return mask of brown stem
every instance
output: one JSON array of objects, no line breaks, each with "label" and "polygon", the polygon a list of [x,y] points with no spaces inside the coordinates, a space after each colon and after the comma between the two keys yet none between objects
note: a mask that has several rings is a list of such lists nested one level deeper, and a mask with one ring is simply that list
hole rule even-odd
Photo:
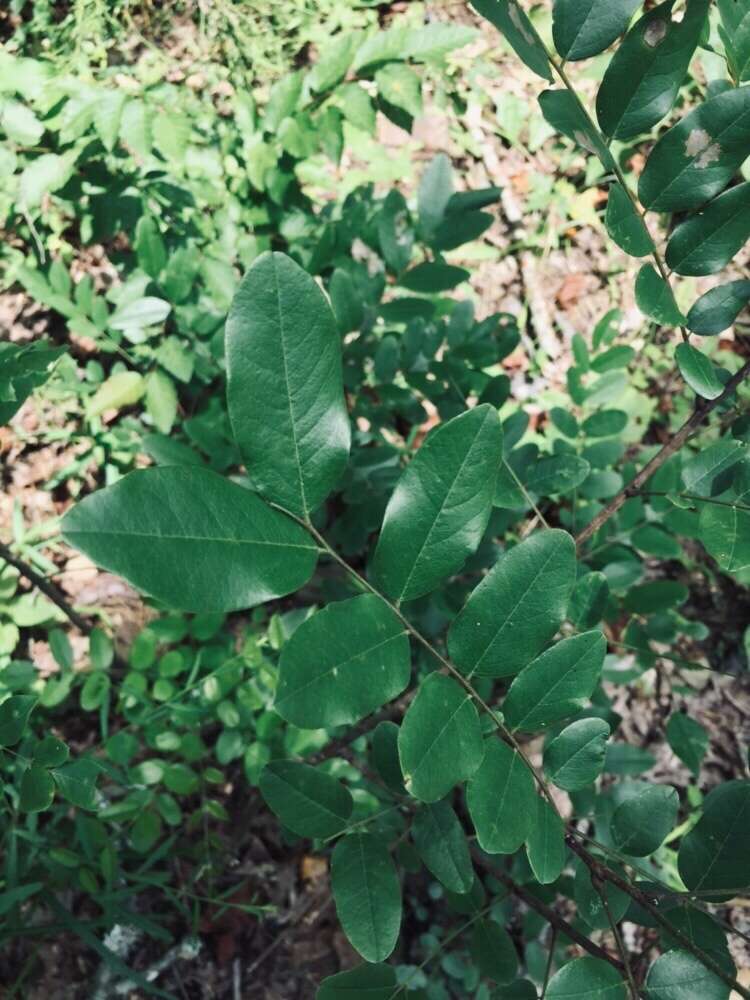
[{"label": "brown stem", "polygon": [[734,391],[750,372],[750,361],[747,361],[727,383],[722,393],[716,399],[708,401],[700,400],[692,414],[676,433],[643,468],[628,485],[623,488],[592,520],[576,537],[576,543],[579,547],[594,535],[623,505],[628,499],[637,494],[646,482],[672,455],[676,453],[702,424],[710,413],[721,403],[731,396]]},{"label": "brown stem", "polygon": [[627,978],[631,1000],[638,1000],[639,992],[634,979],[627,952],[621,934],[610,907],[606,892],[606,886],[597,876],[592,873],[592,883],[601,900],[617,946]]},{"label": "brown stem", "polygon": [[83,634],[91,634],[92,626],[71,606],[57,586],[38,573],[26,562],[13,554],[9,547],[0,542],[0,559],[15,567],[19,572],[23,576],[55,604]]}]

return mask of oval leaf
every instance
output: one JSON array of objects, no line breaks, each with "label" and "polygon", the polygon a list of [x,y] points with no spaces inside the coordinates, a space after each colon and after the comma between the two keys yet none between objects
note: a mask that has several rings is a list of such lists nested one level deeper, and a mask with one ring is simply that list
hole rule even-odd
[{"label": "oval leaf", "polygon": [[412,830],[412,838],[425,866],[449,891],[461,894],[469,893],[474,881],[474,872],[471,861],[467,839],[455,812],[447,802],[443,801],[422,806],[415,815]]},{"label": "oval leaf", "polygon": [[[701,962],[699,958],[687,951],[676,949],[659,956],[649,969],[645,984],[649,1000],[694,1000],[698,997],[702,1000],[727,1000],[729,993],[727,985]],[[699,941],[697,945],[702,948],[705,942]]]},{"label": "oval leaf", "polygon": [[607,742],[611,729],[606,721],[596,718],[576,720],[568,726],[554,739],[549,743],[544,752],[544,768],[549,778],[560,788],[570,792],[580,790],[594,781],[604,769]]},{"label": "oval leaf", "polygon": [[472,0],[472,5],[479,14],[487,19],[501,32],[520,59],[534,72],[550,82],[553,78],[547,53],[534,28],[524,10],[513,0]]},{"label": "oval leaf", "polygon": [[553,41],[558,52],[565,60],[574,61],[584,59],[603,51],[626,30],[633,14],[643,0],[621,0],[617,4],[607,0],[555,0],[553,11]]},{"label": "oval leaf", "polygon": [[385,964],[375,964],[373,965],[362,965],[357,968],[336,974],[325,979],[316,994],[316,1000],[366,1000],[390,1000],[397,987],[396,973],[393,967]]},{"label": "oval leaf", "polygon": [[670,284],[656,270],[652,265],[648,264],[641,268],[636,278],[635,289],[636,303],[643,314],[657,323],[668,326],[680,326],[685,320],[677,305]]},{"label": "oval leaf", "polygon": [[695,276],[714,274],[727,265],[741,249],[750,235],[750,183],[742,183],[718,196],[699,213],[677,226],[668,242],[665,253],[667,265],[679,274]]},{"label": "oval leaf", "polygon": [[537,817],[531,827],[526,843],[526,851],[530,866],[538,882],[544,885],[554,883],[562,872],[566,858],[565,833],[563,822],[545,797],[539,796],[537,800]]},{"label": "oval leaf", "polygon": [[370,834],[357,833],[346,836],[337,843],[331,861],[331,882],[338,918],[352,946],[369,962],[381,962],[390,956],[398,938],[402,913],[401,889],[395,867],[387,848],[379,838]]},{"label": "oval leaf", "polygon": [[688,312],[687,326],[693,333],[704,336],[717,335],[730,327],[740,313],[750,301],[750,281],[740,279],[716,287],[701,295]]},{"label": "oval leaf", "polygon": [[502,984],[510,983],[518,973],[518,956],[513,941],[507,931],[494,920],[484,919],[476,922],[473,930],[470,945],[471,955],[479,968],[481,975]]},{"label": "oval leaf", "polygon": [[616,848],[626,854],[636,857],[645,857],[658,849],[674,827],[679,809],[679,798],[675,788],[665,785],[653,785],[643,782],[632,782],[613,815],[610,824],[610,833]]},{"label": "oval leaf", "polygon": [[263,495],[304,519],[321,504],[338,481],[347,462],[350,443],[350,427],[343,394],[341,348],[333,312],[315,280],[286,255],[276,252],[260,255],[245,275],[233,300],[226,325],[227,397],[230,419],[236,440],[252,481]]},{"label": "oval leaf", "polygon": [[627,994],[626,986],[616,969],[605,960],[588,957],[573,960],[562,967],[549,981],[546,993],[546,1000],[626,1000]]},{"label": "oval leaf", "polygon": [[750,822],[750,780],[733,780],[714,788],[704,800],[702,817],[693,829],[683,838],[678,855],[678,869],[684,884],[692,891],[730,889],[750,884],[750,839],[747,835],[748,822]]},{"label": "oval leaf", "polygon": [[654,244],[644,221],[622,185],[615,183],[610,186],[605,217],[605,225],[608,233],[615,243],[626,253],[635,257],[645,256],[654,251]]},{"label": "oval leaf", "polygon": [[339,781],[327,774],[307,764],[289,760],[277,760],[269,763],[264,769],[260,777],[259,787],[266,804],[286,827],[300,836],[323,839],[334,836],[344,830],[353,810],[353,800],[347,788]]},{"label": "oval leaf", "polygon": [[170,466],[132,472],[116,483],[85,498],[69,511],[62,522],[63,537],[97,564],[127,579],[141,590],[175,608],[196,611],[227,611],[247,608],[298,590],[311,576],[317,560],[317,548],[308,534],[290,519],[267,505],[256,495],[198,466]]},{"label": "oval leaf", "polygon": [[700,396],[706,399],[715,399],[723,392],[724,386],[720,380],[713,364],[702,352],[687,343],[681,343],[676,347],[675,356],[680,372],[688,386]]},{"label": "oval leaf", "polygon": [[512,854],[519,849],[526,839],[537,816],[536,794],[531,773],[520,755],[499,739],[491,739],[487,745],[485,756],[481,766],[467,785],[467,805],[476,830],[478,842],[482,849],[488,853]]}]

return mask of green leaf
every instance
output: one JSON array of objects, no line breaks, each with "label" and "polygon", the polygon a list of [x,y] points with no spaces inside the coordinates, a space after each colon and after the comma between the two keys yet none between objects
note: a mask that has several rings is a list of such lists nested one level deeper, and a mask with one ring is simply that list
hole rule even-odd
[{"label": "green leaf", "polygon": [[423,238],[429,241],[435,233],[445,214],[453,192],[451,160],[444,154],[438,154],[428,165],[421,177],[418,193],[418,216],[419,228]]},{"label": "green leaf", "polygon": [[314,767],[300,762],[288,760],[276,760],[270,762],[261,773],[259,784],[261,793],[266,803],[283,824],[299,836],[324,839],[334,836],[344,830],[352,813],[353,801],[348,789],[339,781]]},{"label": "green leaf", "polygon": [[49,808],[54,798],[55,786],[53,778],[43,766],[33,765],[23,773],[20,788],[20,807],[23,812],[40,812]]},{"label": "green leaf", "polygon": [[667,326],[678,326],[685,322],[685,318],[680,311],[675,300],[670,284],[661,276],[651,264],[647,264],[640,269],[636,278],[635,289],[636,302],[641,312],[656,323]]},{"label": "green leaf", "polygon": [[679,799],[676,789],[667,785],[654,785],[642,782],[632,782],[622,787],[622,796],[610,822],[610,833],[616,848],[626,854],[635,857],[645,857],[658,849],[674,827],[679,809]]},{"label": "green leaf", "polygon": [[13,695],[0,704],[0,747],[10,747],[19,742],[24,734],[30,714],[37,702],[38,698],[28,695]]},{"label": "green leaf", "polygon": [[608,437],[621,433],[627,425],[628,417],[623,410],[602,410],[591,415],[583,422],[582,429],[586,437]]},{"label": "green leaf", "polygon": [[538,882],[543,885],[554,883],[562,872],[566,859],[565,830],[563,822],[545,797],[539,796],[537,800],[537,816],[531,827],[526,843],[526,850],[529,864]]},{"label": "green leaf", "polygon": [[431,244],[434,248],[443,252],[451,250],[478,239],[494,223],[494,218],[491,214],[483,212],[467,212],[462,214],[449,213],[437,228],[431,239]]},{"label": "green leaf", "polygon": [[369,962],[383,962],[392,952],[398,938],[402,914],[401,889],[396,870],[387,848],[381,839],[371,834],[357,833],[346,836],[337,843],[333,853],[331,865],[331,883],[338,917],[345,933],[353,947]]},{"label": "green leaf", "polygon": [[343,34],[338,34],[325,45],[320,52],[317,60],[308,75],[307,79],[312,90],[318,93],[330,90],[343,80],[352,62],[355,53],[361,42],[361,35],[357,32],[350,32]]},{"label": "green leaf", "polygon": [[746,455],[746,448],[742,443],[728,436],[725,436],[701,449],[690,458],[684,460],[681,475],[686,492],[706,497],[714,496],[725,491],[736,473],[732,471]]},{"label": "green leaf", "polygon": [[650,967],[645,984],[649,1000],[694,1000],[698,997],[702,1000],[728,1000],[729,989],[725,983],[702,963],[698,957],[687,951],[675,949],[659,956]]},{"label": "green leaf", "polygon": [[137,587],[174,608],[197,611],[226,611],[249,607],[295,591],[309,579],[317,561],[317,548],[304,530],[282,514],[272,509],[253,493],[197,466],[167,466],[132,472],[113,485],[88,496],[69,511],[62,522],[63,537],[99,565],[130,580]]},{"label": "green leaf", "polygon": [[[608,914],[599,891],[593,884],[591,871],[583,861],[576,860],[573,894],[579,917],[593,930],[609,930],[611,925]],[[630,904],[630,897],[610,882],[606,882],[602,887],[605,893],[609,909],[613,919],[618,922],[623,918]]]},{"label": "green leaf", "polygon": [[53,193],[63,187],[71,177],[75,165],[76,151],[71,151],[63,155],[52,153],[45,153],[28,162],[21,173],[18,184],[18,199],[22,207],[27,210],[36,209],[41,203],[45,195]]},{"label": "green leaf", "polygon": [[680,372],[688,386],[700,396],[706,399],[715,399],[723,392],[724,386],[720,380],[713,364],[707,356],[689,344],[683,342],[676,347],[675,356]]},{"label": "green leaf", "polygon": [[399,284],[407,289],[423,294],[432,294],[450,290],[470,277],[470,273],[462,268],[436,262],[425,262],[405,272],[399,279]]},{"label": "green leaf", "polygon": [[37,144],[44,133],[45,128],[31,109],[16,100],[10,99],[0,99],[0,126],[5,132],[8,138],[12,143],[22,146],[33,146]]},{"label": "green leaf", "polygon": [[690,210],[703,204],[723,189],[747,157],[750,140],[750,86],[726,91],[700,105],[660,138],[650,155],[639,181],[639,199],[647,209],[661,212]]},{"label": "green leaf", "polygon": [[471,938],[470,947],[471,956],[478,966],[481,975],[501,984],[510,983],[518,973],[518,956],[513,941],[507,931],[494,920],[482,919],[475,923]]},{"label": "green leaf", "polygon": [[165,321],[171,310],[171,304],[155,296],[145,296],[130,302],[117,309],[108,320],[109,327],[115,330],[141,330],[148,327],[161,325]]},{"label": "green leaf", "polygon": [[719,34],[724,45],[732,77],[738,81],[746,81],[750,76],[750,13],[744,5],[733,0],[719,0],[718,5],[720,16]]},{"label": "green leaf", "polygon": [[616,969],[605,960],[589,957],[575,959],[563,966],[549,981],[544,1000],[626,1000],[628,994],[625,985]]},{"label": "green leaf", "polygon": [[49,734],[49,736],[45,737],[38,743],[33,752],[33,759],[35,763],[45,767],[58,767],[65,763],[69,755],[69,750],[67,746],[64,742]]},{"label": "green leaf", "polygon": [[271,133],[276,132],[281,122],[296,110],[301,96],[303,80],[303,72],[300,70],[296,72],[288,73],[275,83],[271,89],[263,118],[264,131]]},{"label": "green leaf", "polygon": [[233,300],[226,325],[227,398],[233,433],[255,486],[264,496],[305,519],[322,503],[339,480],[347,462],[350,443],[350,429],[343,392],[340,341],[333,312],[315,280],[286,255],[276,252],[261,254],[246,273]]},{"label": "green leaf", "polygon": [[374,576],[384,592],[399,602],[416,598],[433,590],[443,578],[459,571],[467,558],[478,546],[488,522],[502,448],[502,430],[496,410],[486,403],[465,412],[432,430],[401,477],[387,506],[373,562]]},{"label": "green leaf", "polygon": [[61,795],[69,802],[79,808],[91,811],[96,810],[96,781],[100,772],[100,768],[95,761],[88,758],[79,758],[50,771]]},{"label": "green leaf", "polygon": [[599,681],[606,651],[606,640],[600,631],[595,630],[564,639],[542,654],[520,672],[511,685],[502,706],[506,723],[510,728],[531,731],[542,729],[554,722],[574,714],[584,707]]},{"label": "green leaf", "polygon": [[643,257],[653,252],[654,244],[643,219],[621,184],[613,183],[609,189],[605,219],[605,225],[608,233],[618,247],[628,254],[635,257]]},{"label": "green leaf", "polygon": [[698,777],[702,761],[707,751],[709,744],[708,734],[702,725],[688,715],[676,711],[669,719],[666,728],[666,736],[668,744],[680,760]]},{"label": "green leaf", "polygon": [[746,182],[733,187],[710,202],[697,214],[689,218],[676,227],[669,240],[665,253],[667,265],[679,274],[697,276],[714,274],[727,265],[737,254],[750,236],[750,183]]},{"label": "green leaf", "polygon": [[720,333],[729,328],[750,300],[750,280],[739,279],[716,287],[701,295],[688,312],[687,319],[687,326],[693,333],[703,336],[712,336]]},{"label": "green leaf", "polygon": [[396,974],[392,966],[381,964],[375,965],[362,965],[354,969],[339,973],[325,979],[316,993],[316,1000],[390,1000],[397,986]]},{"label": "green leaf", "polygon": [[164,434],[169,434],[177,417],[178,407],[178,398],[175,385],[171,378],[156,368],[148,374],[145,381],[146,409],[158,431]]},{"label": "green leaf", "polygon": [[86,407],[86,414],[89,419],[95,417],[108,410],[117,410],[134,404],[140,400],[146,390],[146,381],[140,373],[127,371],[114,374],[104,381],[97,391],[89,400]]},{"label": "green leaf", "polygon": [[623,603],[626,609],[636,614],[649,614],[668,609],[682,604],[688,597],[688,588],[682,583],[672,580],[655,580],[633,587],[627,594]]},{"label": "green leaf", "polygon": [[590,471],[589,463],[577,455],[569,453],[564,453],[539,460],[532,465],[529,471],[524,477],[524,484],[529,492],[544,497],[567,492],[577,488],[587,477]]},{"label": "green leaf", "polygon": [[551,781],[560,788],[570,792],[578,791],[590,784],[601,774],[604,767],[607,742],[611,729],[606,721],[596,718],[587,718],[573,722],[548,744],[544,752],[544,768]]},{"label": "green leaf", "polygon": [[534,28],[524,10],[513,0],[472,0],[472,5],[480,15],[486,18],[501,32],[520,59],[536,74],[549,81],[553,79],[552,72],[547,53]]},{"label": "green leaf", "polygon": [[402,57],[420,61],[432,61],[440,59],[449,52],[462,47],[476,39],[478,33],[474,28],[461,24],[440,22],[438,20],[407,30]]},{"label": "green leaf", "polygon": [[134,248],[137,255],[139,267],[151,277],[156,278],[167,264],[167,251],[157,222],[151,215],[144,215],[139,220],[136,226]]},{"label": "green leaf", "polygon": [[32,882],[0,893],[0,916],[4,915],[8,912],[15,906],[23,902],[44,888],[44,884],[40,882]]},{"label": "green leaf", "polygon": [[519,754],[498,738],[493,738],[488,741],[483,762],[467,785],[466,799],[470,815],[475,827],[479,844],[489,854],[511,854],[518,850],[525,841],[537,816],[536,795],[532,774]]},{"label": "green leaf", "polygon": [[553,8],[553,41],[558,52],[565,60],[572,61],[585,59],[604,50],[626,30],[634,12],[641,4],[642,0],[622,0],[618,3],[613,3],[609,0],[555,0]]},{"label": "green leaf", "polygon": [[400,694],[408,685],[410,674],[410,654],[407,634],[402,623],[385,602],[372,594],[364,594],[351,599],[331,604],[302,623],[283,648],[279,666],[279,678],[274,707],[283,718],[301,728],[325,728],[355,723]]},{"label": "green leaf", "polygon": [[566,89],[544,91],[539,97],[539,102],[544,118],[551,126],[586,150],[597,155],[607,171],[613,171],[615,167],[613,159],[608,147],[588,117],[580,102],[572,92]]},{"label": "green leaf", "polygon": [[480,765],[484,750],[479,719],[472,699],[455,680],[433,672],[423,680],[412,703],[405,714],[399,733],[398,746],[405,786],[411,795],[424,802],[435,802],[441,799],[458,783],[471,776]]},{"label": "green leaf", "polygon": [[399,726],[389,721],[382,721],[376,727],[373,733],[371,753],[372,757],[372,762],[377,772],[389,789],[400,794],[405,793],[398,751],[398,740]]},{"label": "green leaf", "polygon": [[[708,552],[714,557],[721,568],[730,573],[738,573],[750,566],[750,512],[737,506],[721,506],[713,504],[702,504],[699,519],[699,537]],[[738,503],[750,507],[750,467],[742,464],[735,474],[733,488]]]},{"label": "green leaf", "polygon": [[554,635],[565,617],[568,601],[575,582],[575,545],[569,533],[554,529],[534,534],[501,556],[492,569],[470,595],[463,609],[453,623],[448,634],[448,647],[453,662],[468,676],[475,674],[498,677],[513,675],[528,663]]},{"label": "green leaf", "polygon": [[[682,840],[678,856],[679,873],[685,885],[692,891],[732,889],[750,884],[750,838],[746,835],[750,817],[750,780],[733,780],[714,788],[704,800],[702,817]],[[721,901],[714,897],[713,902]]]},{"label": "green leaf", "polygon": [[602,572],[595,571],[587,573],[578,579],[571,599],[568,615],[573,624],[580,629],[590,629],[600,621],[604,613],[609,595],[609,583],[606,576]]},{"label": "green leaf", "polygon": [[[598,121],[604,132],[613,138],[624,140],[647,131],[667,114],[673,106],[706,21],[711,0],[690,0],[685,16],[678,22],[670,19],[675,0],[666,0],[638,20],[616,51],[608,66],[598,92],[596,106]],[[614,9],[622,4],[609,4]]]},{"label": "green leaf", "polygon": [[389,63],[376,72],[375,81],[380,95],[387,102],[415,117],[421,114],[422,106],[421,79],[409,68],[405,64]]},{"label": "green leaf", "polygon": [[469,893],[475,877],[465,833],[455,813],[446,800],[422,806],[415,814],[411,832],[414,843],[425,866],[448,890],[460,894]]}]

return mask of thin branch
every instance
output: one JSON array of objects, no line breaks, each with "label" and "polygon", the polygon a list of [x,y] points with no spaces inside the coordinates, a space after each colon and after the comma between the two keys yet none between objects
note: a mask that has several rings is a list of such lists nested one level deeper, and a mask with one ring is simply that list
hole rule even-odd
[{"label": "thin branch", "polygon": [[646,490],[639,490],[637,495],[646,497],[651,496],[671,497],[672,496],[694,502],[699,502],[711,505],[721,506],[750,512],[750,506],[732,501],[724,501],[716,499],[712,497],[702,497],[691,493],[660,491]]},{"label": "thin branch", "polygon": [[723,391],[716,399],[708,401],[700,401],[691,415],[675,434],[643,468],[632,481],[616,494],[611,500],[576,537],[576,543],[579,547],[596,533],[624,504],[630,498],[637,495],[641,488],[647,481],[671,456],[677,452],[704,422],[710,413],[720,404],[729,398],[750,372],[750,361],[747,361],[727,383]]},{"label": "thin branch", "polygon": [[68,602],[60,589],[46,578],[37,572],[26,562],[14,554],[9,547],[0,542],[0,559],[16,568],[20,574],[37,588],[64,613],[73,624],[82,632],[87,635],[91,633],[92,627]]},{"label": "thin branch", "polygon": [[625,946],[616,921],[613,916],[606,893],[606,887],[598,877],[592,873],[591,881],[602,902],[607,918],[614,936],[615,942],[623,964],[632,1000],[638,1000],[639,991],[635,982]]}]

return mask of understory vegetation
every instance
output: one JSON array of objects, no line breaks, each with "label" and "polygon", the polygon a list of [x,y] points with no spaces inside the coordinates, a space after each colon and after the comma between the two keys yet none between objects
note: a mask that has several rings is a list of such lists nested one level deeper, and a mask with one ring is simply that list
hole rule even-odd
[{"label": "understory vegetation", "polygon": [[473,0],[473,4],[344,2],[13,0],[0,15],[0,449],[3,482],[0,515],[0,983],[9,998],[214,997],[403,1000],[725,1000],[750,997],[750,665],[750,278],[750,0]]}]

